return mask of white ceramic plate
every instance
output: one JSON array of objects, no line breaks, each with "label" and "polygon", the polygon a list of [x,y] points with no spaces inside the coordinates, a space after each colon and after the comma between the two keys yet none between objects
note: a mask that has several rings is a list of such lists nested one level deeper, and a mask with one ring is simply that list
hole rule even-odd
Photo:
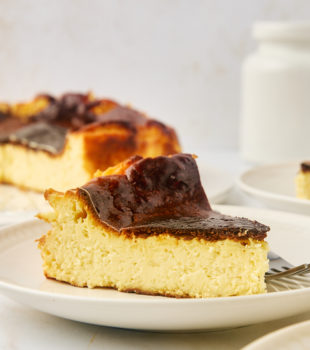
[{"label": "white ceramic plate", "polygon": [[255,341],[247,346],[242,349],[244,350],[294,350],[301,350],[310,349],[310,321],[306,321],[293,325],[284,328],[269,334]]},{"label": "white ceramic plate", "polygon": [[[93,289],[79,288],[44,278],[41,267],[42,263],[39,252],[36,246],[35,240],[48,230],[48,224],[37,220],[5,228],[0,230],[0,292],[17,301],[39,310],[65,318],[94,324],[125,328],[161,331],[174,331],[216,329],[242,326],[282,318],[310,310],[310,286],[310,279],[304,284],[297,286],[284,285],[271,290],[283,290],[260,295],[209,299],[179,299],[123,293],[108,289]],[[259,220],[272,226],[269,241],[272,249],[294,264],[298,264],[310,260],[310,253],[308,248],[310,244],[310,218],[305,216],[248,208],[228,206],[215,206],[216,209],[228,214],[243,216]]]},{"label": "white ceramic plate", "polygon": [[297,213],[310,215],[310,200],[298,199],[295,194],[295,178],[300,166],[298,161],[291,163],[268,165],[257,167],[242,174],[238,180],[238,184],[241,189],[253,198],[268,207],[274,209],[289,211]]}]

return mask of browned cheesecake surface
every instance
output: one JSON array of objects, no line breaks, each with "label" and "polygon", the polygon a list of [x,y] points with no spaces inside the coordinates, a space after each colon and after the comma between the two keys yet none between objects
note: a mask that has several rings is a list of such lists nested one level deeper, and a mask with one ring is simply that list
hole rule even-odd
[{"label": "browned cheesecake surface", "polygon": [[[81,94],[67,93],[58,98],[48,95],[38,95],[31,104],[35,104],[42,100],[41,108],[27,107],[27,104],[18,104],[13,108],[7,108],[1,112],[0,107],[0,143],[11,143],[23,145],[33,149],[45,150],[53,154],[60,154],[64,149],[67,132],[70,131],[77,132],[88,131],[100,126],[111,124],[118,125],[127,129],[133,134],[137,134],[137,128],[143,126],[150,126],[155,123],[164,133],[173,134],[172,129],[157,121],[148,118],[144,115],[136,110],[119,105],[117,102],[107,99],[92,99],[89,94]],[[167,154],[176,152],[173,146],[170,153],[167,149]]]},{"label": "browned cheesecake surface", "polygon": [[301,163],[301,171],[304,172],[310,172],[310,161],[306,161],[306,162]]},{"label": "browned cheesecake surface", "polygon": [[269,227],[244,218],[233,218],[216,212],[212,210],[202,187],[197,166],[193,157],[188,154],[178,154],[169,157],[163,156],[143,159],[139,157],[132,158],[128,167],[122,174],[99,177],[91,181],[77,190],[77,194],[89,204],[100,222],[120,232],[137,235],[156,234],[163,232],[168,232],[172,234],[190,237],[200,237],[208,240],[231,239],[241,240],[252,238],[263,240]]},{"label": "browned cheesecake surface", "polygon": [[0,183],[14,184],[19,187],[42,191],[51,188],[62,191],[81,186],[91,180],[97,170],[104,170],[119,163],[132,156],[137,155],[145,157],[174,154],[180,152],[180,147],[176,133],[172,128],[158,121],[149,118],[144,114],[134,109],[122,105],[109,99],[99,99],[90,94],[67,93],[57,98],[50,95],[39,95],[29,102],[13,104],[0,104]]}]

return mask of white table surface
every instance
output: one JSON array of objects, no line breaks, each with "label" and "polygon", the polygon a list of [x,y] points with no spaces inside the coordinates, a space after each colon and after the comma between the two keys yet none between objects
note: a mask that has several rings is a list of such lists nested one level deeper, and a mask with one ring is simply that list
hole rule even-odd
[{"label": "white table surface", "polygon": [[[221,349],[239,349],[255,339],[275,330],[294,323],[310,319],[310,312],[298,316],[257,325],[228,330],[186,334],[156,333],[124,330],[90,325],[63,319],[40,312],[18,304],[0,295],[0,349],[6,350],[55,349],[59,350],[66,349],[107,349],[115,350],[126,349],[146,349],[150,350],[157,349],[177,349],[181,350],[194,349],[210,349],[214,350]],[[227,170],[227,176],[234,178],[242,171],[250,167],[241,161],[237,153],[231,152],[207,152],[201,158],[209,164]],[[254,206],[262,206],[258,203],[249,199],[234,186],[225,203],[232,204]]]}]

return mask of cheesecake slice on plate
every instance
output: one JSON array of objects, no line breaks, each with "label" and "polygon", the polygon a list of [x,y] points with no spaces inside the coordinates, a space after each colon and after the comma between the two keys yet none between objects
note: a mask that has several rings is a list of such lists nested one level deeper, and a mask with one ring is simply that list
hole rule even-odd
[{"label": "cheesecake slice on plate", "polygon": [[171,156],[162,156],[151,158],[134,157],[97,175],[93,180],[80,187],[62,193],[50,189],[44,193],[53,210],[52,212],[39,214],[39,217],[52,224],[52,229],[39,240],[39,246],[43,260],[43,269],[46,277],[65,282],[80,287],[105,287],[114,288],[120,291],[174,297],[185,297],[196,298],[244,295],[262,293],[266,291],[264,275],[268,268],[267,252],[268,246],[264,239],[269,228],[263,224],[243,218],[227,216],[212,210],[201,184],[198,170],[194,156],[187,154],[178,154]]}]

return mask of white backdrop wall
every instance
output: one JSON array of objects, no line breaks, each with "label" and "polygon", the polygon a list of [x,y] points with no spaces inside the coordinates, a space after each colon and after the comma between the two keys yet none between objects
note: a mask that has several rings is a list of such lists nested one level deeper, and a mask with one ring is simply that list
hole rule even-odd
[{"label": "white backdrop wall", "polygon": [[238,142],[239,86],[240,66],[243,59],[254,46],[250,32],[251,24],[256,20],[310,19],[310,0],[304,0],[103,0],[1,0],[0,8],[0,99],[14,101],[31,97],[38,92],[46,91],[58,94],[67,90],[84,91],[92,90],[98,95],[113,97],[122,102],[127,102],[152,116],[172,125],[177,129],[184,148],[187,152],[202,152],[207,149],[237,148]]}]

